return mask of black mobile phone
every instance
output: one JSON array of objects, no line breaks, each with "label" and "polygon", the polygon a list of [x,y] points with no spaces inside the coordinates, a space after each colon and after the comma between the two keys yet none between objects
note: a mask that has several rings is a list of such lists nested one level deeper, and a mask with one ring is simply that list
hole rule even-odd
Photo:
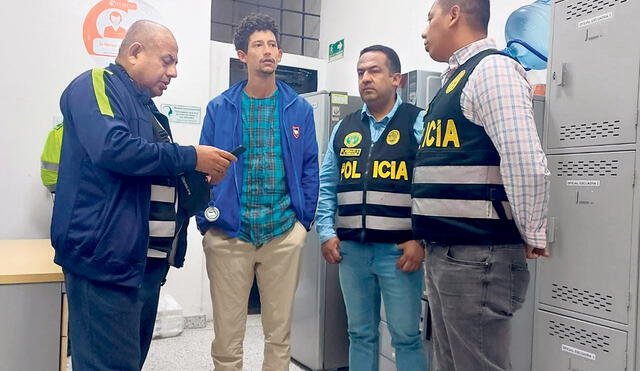
[{"label": "black mobile phone", "polygon": [[247,150],[246,149],[244,146],[240,145],[230,152],[232,154],[237,157],[238,157],[243,153]]}]

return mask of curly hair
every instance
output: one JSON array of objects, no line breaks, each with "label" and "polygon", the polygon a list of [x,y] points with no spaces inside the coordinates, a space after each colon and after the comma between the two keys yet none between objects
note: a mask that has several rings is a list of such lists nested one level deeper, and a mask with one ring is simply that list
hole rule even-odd
[{"label": "curly hair", "polygon": [[247,16],[242,19],[234,35],[234,43],[236,50],[241,50],[247,53],[249,39],[252,34],[257,31],[271,31],[275,36],[277,45],[280,46],[279,39],[279,31],[275,21],[270,15],[258,13],[259,14],[252,14]]}]

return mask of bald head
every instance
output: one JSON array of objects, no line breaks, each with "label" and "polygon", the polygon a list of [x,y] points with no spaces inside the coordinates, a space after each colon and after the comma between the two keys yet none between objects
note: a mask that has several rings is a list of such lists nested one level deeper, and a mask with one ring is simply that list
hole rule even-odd
[{"label": "bald head", "polygon": [[120,46],[116,61],[126,56],[130,47],[135,43],[139,43],[145,45],[156,46],[158,39],[169,39],[175,41],[172,33],[168,28],[156,22],[148,20],[138,20],[130,26]]},{"label": "bald head", "polygon": [[159,96],[167,87],[171,79],[177,76],[176,66],[178,49],[176,40],[168,28],[158,23],[147,20],[138,20],[128,30],[120,47],[116,62],[123,67],[138,86],[148,91],[151,96]]}]

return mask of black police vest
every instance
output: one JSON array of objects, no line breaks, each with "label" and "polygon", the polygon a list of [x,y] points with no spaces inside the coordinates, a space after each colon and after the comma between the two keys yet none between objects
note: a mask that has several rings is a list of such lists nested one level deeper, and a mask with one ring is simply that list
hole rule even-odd
[{"label": "black police vest", "polygon": [[489,55],[500,54],[497,50],[486,50],[475,55],[457,69],[450,80],[443,86],[428,106],[423,137],[417,154],[412,189],[412,219],[415,238],[441,244],[467,244],[484,245],[522,243],[523,241],[514,221],[500,171],[500,156],[483,127],[476,125],[464,116],[460,103],[460,97],[470,75],[481,60]]},{"label": "black police vest", "polygon": [[[176,231],[176,220],[177,216],[176,207],[176,195],[175,180],[169,177],[154,176],[151,181],[151,192],[149,222],[149,248],[169,253],[172,247]],[[156,142],[171,142],[170,135],[164,126],[168,127],[167,123],[161,125],[159,120],[167,118],[154,116],[150,117],[154,132],[154,137]]]},{"label": "black police vest", "polygon": [[336,226],[337,234],[340,239],[360,242],[401,243],[413,239],[411,227],[411,187],[412,171],[418,144],[413,131],[414,123],[421,109],[412,105],[404,103],[400,105],[377,142],[372,143],[370,131],[369,118],[359,110],[346,116],[337,130],[333,144],[333,148],[338,159],[340,178],[337,187],[338,210],[336,218]]}]

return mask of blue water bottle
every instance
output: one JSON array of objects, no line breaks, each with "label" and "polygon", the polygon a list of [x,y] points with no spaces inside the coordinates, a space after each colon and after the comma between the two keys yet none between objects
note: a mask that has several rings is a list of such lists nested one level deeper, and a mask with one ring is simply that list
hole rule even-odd
[{"label": "blue water bottle", "polygon": [[509,17],[505,26],[505,34],[507,42],[507,48],[503,51],[515,58],[528,70],[541,70],[547,68],[547,63],[550,23],[550,17],[551,7],[550,0],[536,0],[533,4],[527,5],[520,8],[513,12]]}]

